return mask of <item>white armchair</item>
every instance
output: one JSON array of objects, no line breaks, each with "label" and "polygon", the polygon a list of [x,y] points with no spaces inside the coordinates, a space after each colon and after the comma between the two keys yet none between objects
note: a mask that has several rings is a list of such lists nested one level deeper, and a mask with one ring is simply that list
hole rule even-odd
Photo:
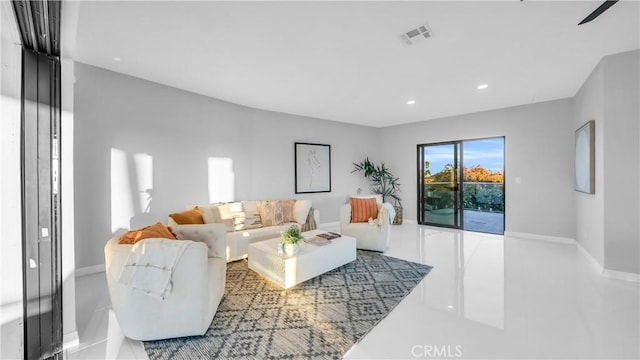
[{"label": "white armchair", "polygon": [[378,216],[375,220],[375,224],[370,224],[366,222],[351,223],[351,205],[347,203],[341,206],[340,211],[340,229],[341,233],[356,238],[356,247],[359,249],[370,250],[382,252],[386,251],[389,245],[391,228],[391,222],[395,215],[395,211],[390,203],[378,203]]},{"label": "white armchair", "polygon": [[223,224],[208,224],[206,225],[178,225],[170,227],[178,239],[173,241],[193,240],[194,244],[187,246],[175,266],[171,280],[172,286],[171,292],[163,299],[156,298],[121,283],[119,279],[133,245],[119,244],[117,236],[109,240],[104,249],[105,253],[106,272],[112,307],[124,335],[135,340],[145,341],[204,334],[209,327],[224,293],[226,276],[226,230]]}]

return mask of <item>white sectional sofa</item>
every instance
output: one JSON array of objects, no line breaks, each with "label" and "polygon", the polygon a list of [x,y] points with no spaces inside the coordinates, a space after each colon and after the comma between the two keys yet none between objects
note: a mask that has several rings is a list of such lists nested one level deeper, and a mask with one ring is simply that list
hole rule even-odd
[{"label": "white sectional sofa", "polygon": [[[227,227],[226,242],[226,258],[227,262],[239,260],[248,257],[248,244],[281,236],[280,232],[294,224],[299,225],[303,231],[313,230],[319,222],[319,211],[312,208],[311,200],[272,200],[270,201],[243,201],[221,204],[205,204],[191,206],[187,209],[197,208],[202,213],[202,217],[205,224],[216,223],[223,224]],[[290,202],[293,201],[292,213],[286,214],[276,211],[272,213],[273,217],[269,213],[265,216],[264,208],[279,202]],[[168,222],[169,227],[176,224],[170,216]]]}]

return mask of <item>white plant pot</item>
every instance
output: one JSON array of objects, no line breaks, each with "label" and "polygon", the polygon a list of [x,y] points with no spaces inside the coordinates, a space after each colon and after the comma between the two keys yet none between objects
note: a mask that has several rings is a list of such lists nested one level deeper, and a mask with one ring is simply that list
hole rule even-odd
[{"label": "white plant pot", "polygon": [[298,252],[299,248],[299,246],[296,242],[296,244],[292,244],[286,243],[284,245],[284,254],[288,256],[290,256],[294,255]]}]

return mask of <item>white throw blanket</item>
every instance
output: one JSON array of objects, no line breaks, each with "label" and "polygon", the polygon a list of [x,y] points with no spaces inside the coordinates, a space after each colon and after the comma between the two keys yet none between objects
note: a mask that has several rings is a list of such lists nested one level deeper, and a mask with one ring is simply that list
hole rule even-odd
[{"label": "white throw blanket", "polygon": [[384,217],[386,212],[389,222],[393,222],[396,215],[395,208],[394,210],[393,206],[387,203],[383,203],[380,209],[380,213],[377,219],[369,218],[368,220],[368,224],[377,227],[379,231],[384,232],[383,224],[386,224],[387,220]]},{"label": "white throw blanket", "polygon": [[156,298],[163,299],[172,292],[172,284],[171,280],[175,267],[186,248],[194,242],[190,241],[179,241],[159,238],[143,239],[133,246],[120,275],[119,282],[136,290],[142,291],[148,295]]},{"label": "white throw blanket", "polygon": [[390,223],[391,221],[392,223],[396,215],[396,212],[394,208],[391,204],[387,203],[385,203],[382,205],[382,209],[386,209],[388,213]]}]

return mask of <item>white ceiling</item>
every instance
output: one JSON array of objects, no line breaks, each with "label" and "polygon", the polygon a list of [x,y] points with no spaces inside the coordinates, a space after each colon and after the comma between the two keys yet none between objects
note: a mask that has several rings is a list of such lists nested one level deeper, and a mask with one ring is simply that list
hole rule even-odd
[{"label": "white ceiling", "polygon": [[[639,48],[639,2],[631,0],[620,1],[593,22],[580,26],[575,24],[600,5],[601,1],[513,1],[494,2],[179,2],[156,1],[136,2],[82,2],[79,8],[76,38],[75,57],[78,61],[250,107],[379,127],[574,96],[602,56]],[[434,32],[434,37],[407,47],[400,39],[399,34],[428,22]],[[482,92],[475,88],[483,82],[490,87]],[[415,99],[416,105],[406,105],[407,99]]]}]

